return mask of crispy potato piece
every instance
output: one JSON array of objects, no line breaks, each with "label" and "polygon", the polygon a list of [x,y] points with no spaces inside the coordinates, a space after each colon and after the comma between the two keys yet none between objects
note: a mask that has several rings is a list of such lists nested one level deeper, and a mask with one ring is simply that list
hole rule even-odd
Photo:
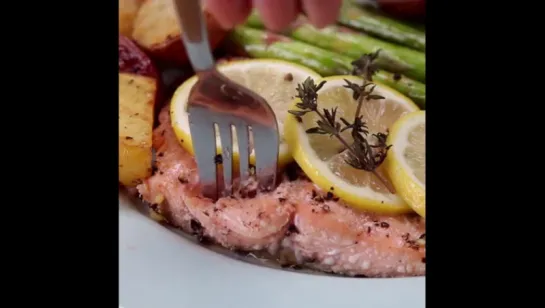
[{"label": "crispy potato piece", "polygon": [[[154,57],[166,61],[175,63],[180,65],[184,65],[188,63],[187,55],[180,36],[180,32],[175,13],[171,0],[146,0],[140,8],[134,21],[133,28],[132,37],[137,43]],[[222,29],[212,16],[205,12],[205,18],[207,23],[209,40],[211,49],[214,50],[227,34],[226,30]]]},{"label": "crispy potato piece", "polygon": [[160,111],[160,105],[164,97],[164,89],[161,83],[161,79],[159,75],[158,70],[150,58],[131,40],[119,34],[119,72],[131,73],[151,77],[157,79],[158,83],[157,97],[155,102],[156,106],[156,111]]},{"label": "crispy potato piece", "polygon": [[151,164],[152,154],[151,150],[154,115],[154,108],[160,96],[157,70],[149,57],[130,40],[123,35],[119,35],[119,182],[128,187],[137,185],[141,180],[151,175]]},{"label": "crispy potato piece", "polygon": [[119,73],[119,181],[126,186],[136,186],[141,180],[150,176],[152,172],[152,133],[154,118],[154,109],[157,87],[157,80],[150,77],[128,73]]},{"label": "crispy potato piece", "polygon": [[131,38],[133,27],[133,22],[140,7],[143,1],[144,0],[118,0],[119,8],[119,33],[124,35]]}]

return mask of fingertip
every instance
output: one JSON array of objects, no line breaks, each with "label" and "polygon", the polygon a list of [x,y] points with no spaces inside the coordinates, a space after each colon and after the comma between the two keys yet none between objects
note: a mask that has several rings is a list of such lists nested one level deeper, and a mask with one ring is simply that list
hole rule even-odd
[{"label": "fingertip", "polygon": [[221,27],[227,30],[231,29],[238,24],[243,23],[246,19],[250,12],[251,8],[251,0],[234,0],[230,1],[220,0],[204,0],[203,5],[206,11],[210,13]]},{"label": "fingertip", "polygon": [[254,6],[258,11],[263,22],[267,29],[274,31],[279,31],[283,30],[291,24],[296,18],[298,14],[297,4],[296,1],[290,0],[254,0],[253,3]]},{"label": "fingertip", "polygon": [[318,28],[322,28],[327,26],[336,22],[339,14],[342,3],[342,0],[302,0],[302,7],[309,20],[314,26]]}]

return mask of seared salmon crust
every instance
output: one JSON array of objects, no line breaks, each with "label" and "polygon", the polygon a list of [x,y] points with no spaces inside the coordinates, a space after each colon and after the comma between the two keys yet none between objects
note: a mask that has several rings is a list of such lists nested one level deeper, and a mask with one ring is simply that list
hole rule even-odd
[{"label": "seared salmon crust", "polygon": [[160,125],[154,130],[153,146],[156,151],[156,169],[153,175],[137,187],[142,199],[147,202],[171,224],[188,232],[195,233],[202,238],[208,238],[227,248],[248,251],[266,250],[273,255],[290,255],[289,261],[310,268],[349,276],[386,277],[425,276],[425,221],[416,215],[388,216],[354,210],[335,197],[334,191],[324,192],[303,176],[290,178],[286,176],[274,191],[265,193],[250,189],[214,202],[201,196],[198,186],[199,180],[194,158],[182,148],[170,125],[169,105],[159,115]]}]

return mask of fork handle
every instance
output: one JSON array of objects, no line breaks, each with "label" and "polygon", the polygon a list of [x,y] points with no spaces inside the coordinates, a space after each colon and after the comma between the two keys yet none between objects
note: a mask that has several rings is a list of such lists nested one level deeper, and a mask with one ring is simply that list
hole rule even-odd
[{"label": "fork handle", "polygon": [[209,44],[206,23],[203,16],[201,7],[200,0],[173,0],[181,30],[184,45],[193,68],[196,72],[214,68],[214,61]]}]

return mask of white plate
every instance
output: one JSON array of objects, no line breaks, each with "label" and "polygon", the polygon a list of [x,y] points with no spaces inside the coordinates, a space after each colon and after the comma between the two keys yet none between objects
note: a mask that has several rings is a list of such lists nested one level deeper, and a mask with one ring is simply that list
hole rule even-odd
[{"label": "white plate", "polygon": [[425,307],[425,277],[385,279],[349,278],[314,275],[268,268],[251,264],[230,258],[198,245],[150,219],[138,211],[127,198],[120,196],[119,213],[119,306],[125,308],[217,308],[221,307],[298,308],[364,307],[377,308],[416,308]]}]

